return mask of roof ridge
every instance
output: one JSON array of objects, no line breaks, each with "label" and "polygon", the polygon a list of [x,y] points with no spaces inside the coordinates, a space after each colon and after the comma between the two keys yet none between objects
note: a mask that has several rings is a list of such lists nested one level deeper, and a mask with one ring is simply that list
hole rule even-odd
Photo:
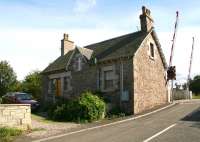
[{"label": "roof ridge", "polygon": [[115,37],[105,40],[99,42],[93,43],[82,47],[89,49],[92,49],[87,47],[92,46],[99,44],[103,44],[102,43],[110,41],[115,40],[119,38],[120,38],[131,35],[132,34],[134,34],[142,32],[143,31],[136,31],[138,32],[134,32],[122,35]]}]

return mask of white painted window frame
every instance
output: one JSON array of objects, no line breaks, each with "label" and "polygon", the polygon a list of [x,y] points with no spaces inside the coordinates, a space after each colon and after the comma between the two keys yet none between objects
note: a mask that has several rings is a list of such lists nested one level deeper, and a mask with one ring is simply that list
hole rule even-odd
[{"label": "white painted window frame", "polygon": [[[101,78],[100,76],[101,83],[100,84],[100,88],[102,92],[106,92],[115,91],[118,86],[117,85],[117,79],[119,78],[116,74],[115,65],[109,65],[111,66],[102,67],[101,70],[101,76],[100,74]],[[113,73],[111,77],[110,78],[112,81],[113,79],[113,87],[111,88],[105,89],[105,79],[104,81],[105,76],[104,72],[106,72],[107,71],[112,71]]]},{"label": "white painted window frame", "polygon": [[[147,49],[148,53],[147,53],[149,57],[152,61],[156,60],[157,56],[156,58],[156,49],[157,51],[156,44],[154,42],[150,41],[149,40],[148,47],[148,51]],[[151,43],[153,46],[154,57],[152,57],[151,52]]]}]

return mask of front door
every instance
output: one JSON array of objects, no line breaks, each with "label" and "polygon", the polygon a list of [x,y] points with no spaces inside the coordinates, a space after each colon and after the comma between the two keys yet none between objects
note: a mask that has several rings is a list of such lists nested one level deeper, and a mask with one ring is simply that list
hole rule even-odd
[{"label": "front door", "polygon": [[56,96],[61,96],[61,79],[57,79],[56,82]]}]

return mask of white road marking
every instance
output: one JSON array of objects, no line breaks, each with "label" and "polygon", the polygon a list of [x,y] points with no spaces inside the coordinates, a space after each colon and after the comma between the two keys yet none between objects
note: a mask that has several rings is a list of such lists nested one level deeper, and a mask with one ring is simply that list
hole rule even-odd
[{"label": "white road marking", "polygon": [[172,103],[174,104],[171,104],[162,108],[158,109],[148,113],[141,115],[140,115],[136,117],[132,117],[128,119],[123,120],[111,123],[99,126],[97,126],[93,127],[80,130],[72,132],[71,132],[64,134],[59,135],[50,137],[37,140],[31,142],[41,142],[54,139],[70,135],[83,132],[91,130],[100,128],[114,125],[122,123],[133,120],[147,116],[155,113],[170,107],[174,106],[176,103]]},{"label": "white road marking", "polygon": [[159,132],[145,140],[142,142],[148,142],[155,138],[156,137],[167,131],[173,127],[177,125],[178,124],[174,124],[170,126]]}]

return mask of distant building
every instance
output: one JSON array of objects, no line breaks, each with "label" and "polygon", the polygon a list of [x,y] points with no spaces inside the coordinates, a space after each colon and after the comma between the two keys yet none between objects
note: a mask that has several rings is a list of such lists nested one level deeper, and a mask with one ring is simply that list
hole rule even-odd
[{"label": "distant building", "polygon": [[168,99],[166,81],[166,71],[167,65],[157,36],[153,26],[153,20],[149,11],[146,7],[142,7],[142,14],[140,15],[141,31],[139,31],[90,45],[80,48],[75,47],[73,42],[68,39],[68,35],[64,33],[64,37],[61,41],[61,55],[43,71],[43,92],[45,101],[52,101],[57,97],[61,96],[65,98],[70,99],[79,96],[81,92],[86,90],[97,91],[101,91],[105,97],[109,100],[112,107],[116,106],[128,113],[136,114],[160,105],[167,103]]}]

